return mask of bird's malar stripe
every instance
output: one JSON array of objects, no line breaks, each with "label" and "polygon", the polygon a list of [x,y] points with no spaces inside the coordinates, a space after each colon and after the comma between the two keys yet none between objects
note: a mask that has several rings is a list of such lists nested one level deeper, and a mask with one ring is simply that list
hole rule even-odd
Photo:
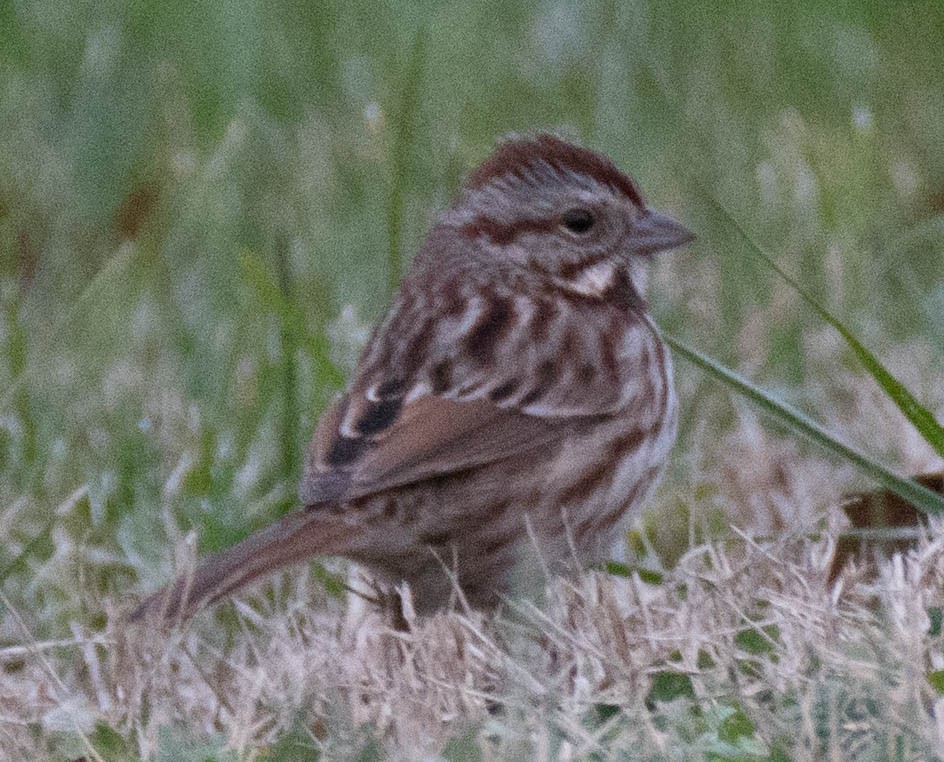
[{"label": "bird's malar stripe", "polygon": [[636,289],[627,273],[623,270],[618,270],[610,286],[602,295],[603,299],[615,305],[624,312],[631,312],[644,315],[648,309],[648,304]]},{"label": "bird's malar stripe", "polygon": [[577,280],[585,273],[601,263],[607,261],[610,256],[606,253],[602,253],[596,255],[587,257],[578,261],[572,262],[566,262],[561,265],[558,271],[559,277],[565,280]]}]

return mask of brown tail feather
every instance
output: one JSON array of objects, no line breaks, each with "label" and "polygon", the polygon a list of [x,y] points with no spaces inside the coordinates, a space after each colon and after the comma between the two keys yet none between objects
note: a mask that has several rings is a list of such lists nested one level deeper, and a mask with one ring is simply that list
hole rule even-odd
[{"label": "brown tail feather", "polygon": [[359,529],[339,517],[326,515],[316,510],[303,510],[288,514],[273,524],[255,533],[234,546],[204,560],[192,574],[182,576],[169,586],[145,599],[129,616],[131,622],[150,620],[160,624],[186,620],[200,609],[216,602],[259,577],[290,564],[297,563],[315,555],[333,555],[339,553]]}]

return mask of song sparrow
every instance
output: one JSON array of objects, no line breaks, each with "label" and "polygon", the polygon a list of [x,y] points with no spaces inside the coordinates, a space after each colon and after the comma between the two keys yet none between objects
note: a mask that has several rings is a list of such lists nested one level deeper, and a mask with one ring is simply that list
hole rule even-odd
[{"label": "song sparrow", "polygon": [[307,456],[299,494],[305,509],[290,514],[231,548],[204,561],[194,572],[143,602],[132,616],[184,617],[270,571],[316,554],[352,558],[386,582],[408,581],[417,613],[431,612],[448,604],[457,584],[472,607],[491,607],[512,590],[513,571],[533,552],[552,571],[603,557],[657,482],[676,433],[677,409],[669,357],[642,296],[649,255],[688,242],[694,237],[677,222],[648,208],[636,183],[603,156],[546,134],[507,140],[467,179],[457,203],[441,215],[420,249],[389,310],[364,351],[349,391],[322,417]]}]

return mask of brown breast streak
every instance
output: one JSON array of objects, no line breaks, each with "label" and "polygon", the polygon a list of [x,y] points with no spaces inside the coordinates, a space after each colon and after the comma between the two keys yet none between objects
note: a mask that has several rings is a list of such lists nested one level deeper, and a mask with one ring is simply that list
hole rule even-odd
[{"label": "brown breast streak", "polygon": [[583,546],[589,533],[605,542],[607,537],[616,525],[635,504],[648,485],[641,480],[636,482],[616,505],[608,512],[602,514],[596,513],[591,513],[574,528],[574,540],[578,547]]},{"label": "brown breast streak", "polygon": [[463,341],[463,349],[474,361],[481,365],[486,365],[493,360],[496,345],[510,328],[513,322],[515,311],[512,302],[506,298],[493,295],[486,299],[486,307],[475,323],[466,335]]}]

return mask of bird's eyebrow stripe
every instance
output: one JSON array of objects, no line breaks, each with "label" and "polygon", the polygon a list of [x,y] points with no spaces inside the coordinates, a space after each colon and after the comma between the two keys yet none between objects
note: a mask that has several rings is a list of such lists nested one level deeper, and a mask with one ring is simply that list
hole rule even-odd
[{"label": "bird's eyebrow stripe", "polygon": [[460,234],[471,239],[482,237],[488,238],[493,244],[506,245],[512,243],[520,236],[527,233],[534,233],[551,232],[559,226],[560,220],[556,217],[546,217],[523,219],[517,220],[513,223],[502,223],[484,214],[480,214],[470,221],[462,225],[459,229]]}]

